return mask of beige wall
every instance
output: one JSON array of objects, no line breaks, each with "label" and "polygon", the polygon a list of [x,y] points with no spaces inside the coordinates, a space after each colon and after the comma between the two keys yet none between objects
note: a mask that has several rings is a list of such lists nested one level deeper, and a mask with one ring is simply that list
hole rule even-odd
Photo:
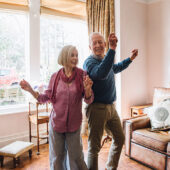
[{"label": "beige wall", "polygon": [[154,87],[170,87],[170,0],[162,0],[154,2],[148,5],[148,21],[147,19],[148,25],[148,56],[147,60],[148,64],[148,92],[149,100],[152,101]]},{"label": "beige wall", "polygon": [[127,69],[121,73],[121,110],[122,118],[124,118],[129,117],[130,113],[130,106],[142,104],[147,102],[147,42],[147,4],[140,1],[132,0],[121,0],[120,3],[120,53],[121,57],[120,60],[122,60],[130,56],[131,56],[131,51],[135,48],[139,49],[139,55]]},{"label": "beige wall", "polygon": [[170,43],[169,39],[170,31],[170,0],[120,0],[120,47],[121,61],[125,58],[130,55],[130,51],[134,48],[139,48],[139,55],[135,61],[130,65],[130,67],[121,74],[121,113],[123,118],[129,117],[130,106],[135,105],[143,104],[152,102],[154,87],[170,87]]}]

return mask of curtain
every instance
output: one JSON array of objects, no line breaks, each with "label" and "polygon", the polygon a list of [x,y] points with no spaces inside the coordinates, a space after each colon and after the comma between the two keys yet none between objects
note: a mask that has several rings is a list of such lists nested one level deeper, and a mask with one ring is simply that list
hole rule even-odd
[{"label": "curtain", "polygon": [[108,37],[111,32],[115,32],[115,24],[114,7],[114,0],[86,0],[87,21],[88,25],[88,31],[89,35],[93,32],[100,32],[104,37],[106,41],[106,51],[108,48],[108,40],[107,42]]}]

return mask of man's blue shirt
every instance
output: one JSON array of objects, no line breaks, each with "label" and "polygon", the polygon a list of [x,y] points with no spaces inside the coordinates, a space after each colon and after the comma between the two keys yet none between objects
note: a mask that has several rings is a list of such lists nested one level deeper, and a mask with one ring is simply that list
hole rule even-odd
[{"label": "man's blue shirt", "polygon": [[85,70],[86,70],[89,76],[93,81],[93,85],[92,87],[94,94],[94,101],[92,102],[97,103],[112,104],[116,99],[116,95],[115,78],[114,74],[117,73],[118,73],[127,68],[132,61],[128,58],[116,64],[114,64],[115,52],[114,50],[109,49],[107,53],[104,58],[105,59],[100,60],[96,58],[92,55],[87,58],[84,63],[83,68]]}]

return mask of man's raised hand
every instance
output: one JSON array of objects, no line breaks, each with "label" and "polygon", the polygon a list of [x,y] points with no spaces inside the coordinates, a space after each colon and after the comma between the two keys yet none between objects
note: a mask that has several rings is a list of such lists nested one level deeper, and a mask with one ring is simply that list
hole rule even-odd
[{"label": "man's raised hand", "polygon": [[116,36],[115,37],[115,33],[111,33],[108,38],[109,44],[109,48],[113,50],[115,50],[116,49],[118,40]]},{"label": "man's raised hand", "polygon": [[134,49],[132,52],[132,54],[130,58],[132,62],[134,59],[135,59],[138,54],[138,49]]}]

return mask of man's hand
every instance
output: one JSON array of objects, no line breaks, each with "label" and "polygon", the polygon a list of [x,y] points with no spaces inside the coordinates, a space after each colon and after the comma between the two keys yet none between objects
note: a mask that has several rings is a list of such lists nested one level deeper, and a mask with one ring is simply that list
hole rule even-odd
[{"label": "man's hand", "polygon": [[134,49],[132,52],[132,56],[130,58],[132,62],[136,57],[138,54],[138,49]]},{"label": "man's hand", "polygon": [[118,40],[116,36],[115,37],[115,33],[111,33],[108,38],[109,44],[109,48],[113,50],[115,50],[116,49]]}]

